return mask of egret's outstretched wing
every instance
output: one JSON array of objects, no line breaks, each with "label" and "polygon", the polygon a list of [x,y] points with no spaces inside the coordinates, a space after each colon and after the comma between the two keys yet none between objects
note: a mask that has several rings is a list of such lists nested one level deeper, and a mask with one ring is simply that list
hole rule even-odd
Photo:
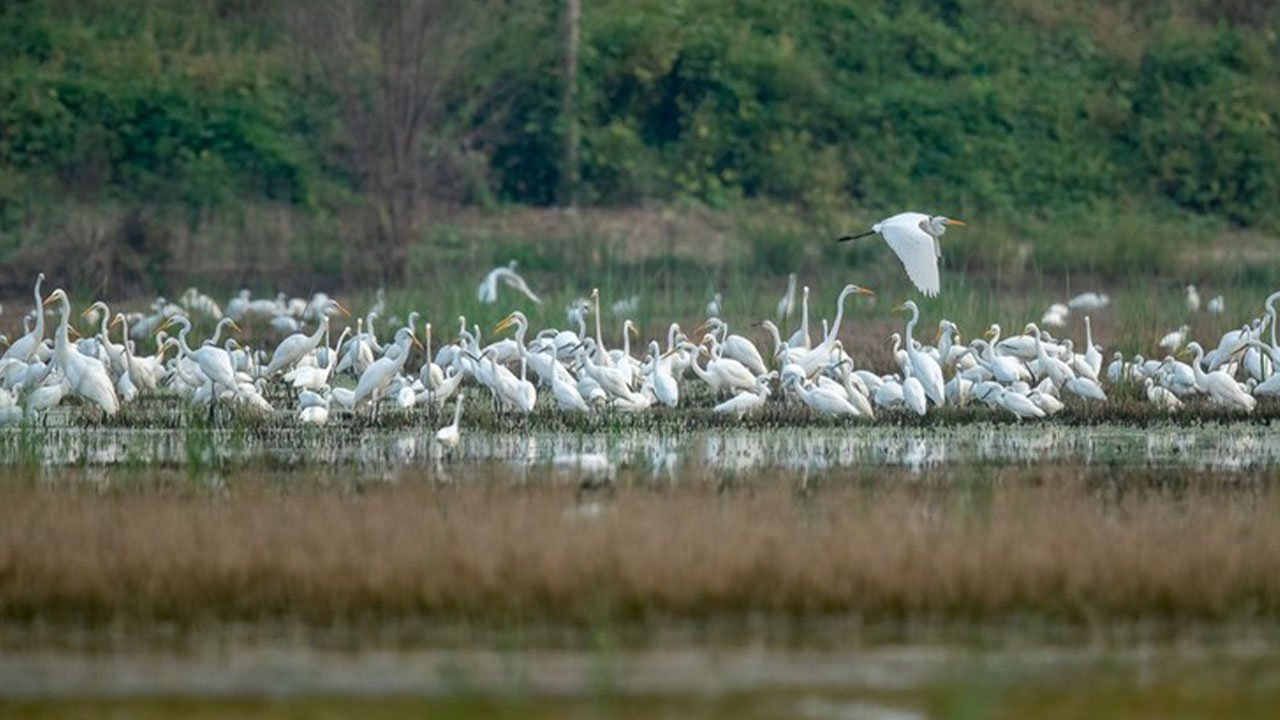
[{"label": "egret's outstretched wing", "polygon": [[541,304],[541,299],[532,291],[524,280],[516,273],[508,270],[503,275],[505,283],[510,287],[523,294],[536,304]]},{"label": "egret's outstretched wing", "polygon": [[918,223],[907,221],[898,221],[894,218],[881,224],[880,232],[889,246],[901,261],[909,277],[918,289],[928,297],[935,297],[940,292],[938,261],[938,249],[935,238],[923,230]]}]

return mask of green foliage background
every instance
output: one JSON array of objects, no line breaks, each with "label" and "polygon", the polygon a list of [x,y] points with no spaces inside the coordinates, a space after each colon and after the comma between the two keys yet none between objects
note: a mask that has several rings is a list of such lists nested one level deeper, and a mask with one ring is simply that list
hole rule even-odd
[{"label": "green foliage background", "polygon": [[[1085,2],[1081,0],[738,0],[584,0],[579,122],[582,129],[580,200],[591,205],[693,202],[728,209],[756,200],[818,211],[855,208],[869,216],[908,207],[1001,219],[1024,226],[1064,216],[1204,217],[1216,222],[1274,229],[1280,177],[1280,10],[1262,0]],[[12,238],[73,202],[163,208],[190,223],[216,209],[263,203],[291,207],[321,218],[339,216],[367,191],[350,160],[348,134],[323,79],[307,73],[278,4],[236,0],[8,0],[0,5],[0,231]],[[557,199],[561,158],[559,2],[496,1],[439,101],[446,109],[423,142],[444,148],[464,137],[479,174],[442,173],[430,192],[462,204],[551,204]],[[312,230],[311,245],[341,234],[327,226]]]}]

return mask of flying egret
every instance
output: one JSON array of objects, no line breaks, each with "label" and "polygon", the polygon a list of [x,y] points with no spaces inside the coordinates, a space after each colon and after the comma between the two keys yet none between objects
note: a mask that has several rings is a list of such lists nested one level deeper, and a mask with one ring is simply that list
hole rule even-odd
[{"label": "flying egret", "polygon": [[1098,310],[1107,307],[1110,303],[1110,298],[1106,293],[1086,292],[1073,297],[1068,303],[1068,307],[1072,310]]},{"label": "flying egret", "polygon": [[523,278],[515,272],[517,264],[514,259],[505,266],[499,266],[490,271],[479,285],[476,296],[481,303],[492,304],[497,302],[498,283],[501,282],[507,286],[523,294],[536,304],[541,304],[542,300],[531,290]]},{"label": "flying egret", "polygon": [[867,232],[840,237],[839,242],[849,241],[875,234],[880,234],[899,259],[914,285],[927,297],[935,297],[940,291],[938,260],[941,256],[940,238],[949,225],[965,225],[962,221],[942,216],[931,216],[916,212],[904,212],[877,223]]}]

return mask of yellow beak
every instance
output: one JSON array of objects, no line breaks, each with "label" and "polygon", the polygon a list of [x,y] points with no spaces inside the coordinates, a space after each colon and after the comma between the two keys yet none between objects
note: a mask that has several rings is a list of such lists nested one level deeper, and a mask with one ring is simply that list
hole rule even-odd
[{"label": "yellow beak", "polygon": [[855,293],[864,295],[873,296],[876,294],[874,292],[866,288],[859,286],[855,286]]},{"label": "yellow beak", "polygon": [[963,221],[955,219],[948,219],[945,224],[950,225],[954,225],[965,226],[965,223]]},{"label": "yellow beak", "polygon": [[344,307],[340,302],[334,301],[334,304],[337,308],[344,316],[349,317],[351,313],[349,310]]},{"label": "yellow beak", "polygon": [[231,320],[228,324],[231,329],[236,332],[242,332],[242,330],[234,320]]},{"label": "yellow beak", "polygon": [[491,332],[495,334],[504,330],[512,324],[513,324],[513,315],[508,315],[495,325]]}]

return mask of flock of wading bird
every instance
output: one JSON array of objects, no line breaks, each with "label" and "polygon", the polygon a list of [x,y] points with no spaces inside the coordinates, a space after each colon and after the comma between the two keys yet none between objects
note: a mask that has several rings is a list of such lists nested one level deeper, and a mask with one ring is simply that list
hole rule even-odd
[{"label": "flock of wading bird", "polygon": [[[927,414],[931,408],[980,402],[1024,420],[1061,412],[1068,397],[1104,404],[1109,384],[1137,383],[1154,406],[1175,412],[1189,396],[1204,395],[1213,403],[1246,413],[1254,410],[1257,396],[1280,394],[1280,349],[1275,342],[1277,292],[1266,299],[1262,318],[1222,336],[1211,351],[1186,340],[1186,328],[1166,335],[1161,344],[1191,360],[1123,358],[1118,352],[1107,366],[1086,314],[1084,353],[1032,322],[1020,334],[1004,337],[996,324],[981,338],[964,343],[954,322],[940,321],[933,346],[916,340],[919,308],[910,300],[895,308],[907,314],[903,331],[891,336],[898,373],[881,374],[859,369],[839,339],[847,301],[873,292],[851,283],[840,293],[833,320],[818,335],[811,328],[807,286],[799,295],[799,327],[786,337],[771,319],[757,323],[772,339],[763,350],[713,313],[690,337],[671,323],[663,345],[654,339],[633,353],[634,322],[623,321],[622,347],[605,346],[598,290],[568,307],[569,328],[532,329],[522,311],[509,313],[490,334],[513,328],[515,336],[484,343],[480,329],[460,317],[455,341],[433,349],[430,322],[418,340],[418,312],[392,322],[392,341],[380,342],[376,327],[386,313],[382,295],[366,316],[336,332],[330,318],[350,313],[323,292],[309,299],[255,298],[243,290],[223,309],[210,297],[190,288],[176,304],[158,298],[148,313],[112,313],[104,302],[95,302],[80,314],[93,330],[82,335],[73,328],[74,310],[62,288],[41,297],[42,274],[35,284],[35,310],[26,317],[26,333],[9,344],[0,361],[0,421],[16,422],[74,397],[110,416],[145,393],[169,393],[201,406],[228,405],[246,413],[274,414],[269,398],[289,403],[301,423],[327,423],[333,413],[377,413],[382,405],[406,410],[429,405],[438,410],[454,398],[453,423],[437,431],[438,442],[449,448],[458,441],[465,385],[484,389],[499,413],[529,414],[542,401],[563,413],[643,412],[655,407],[679,407],[690,383],[704,383],[713,392],[714,411],[741,418],[777,401],[802,406],[820,416],[873,418],[882,411]],[[223,335],[251,316],[286,335],[273,349],[251,347]],[[511,265],[493,270],[478,289],[481,302],[496,302],[500,286],[518,290],[531,302],[541,302]],[[1099,309],[1109,302],[1105,295],[1087,293],[1047,311],[1045,321],[1057,324],[1073,310]],[[779,323],[791,317],[797,305],[794,274],[778,306]],[[195,315],[217,324],[212,336],[200,342],[190,338]],[[46,307],[56,308],[57,328],[46,338]],[[139,355],[136,343],[153,339],[155,351]],[[1188,288],[1188,310],[1200,307],[1194,288]]]}]

